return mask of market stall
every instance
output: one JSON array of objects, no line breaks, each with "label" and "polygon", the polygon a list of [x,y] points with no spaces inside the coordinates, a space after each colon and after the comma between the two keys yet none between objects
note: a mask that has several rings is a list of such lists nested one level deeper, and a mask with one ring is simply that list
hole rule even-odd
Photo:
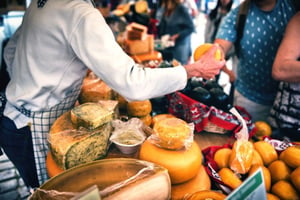
[{"label": "market stall", "polygon": [[[204,198],[219,199],[236,199],[233,195],[241,195],[247,199],[250,195],[265,199],[273,197],[283,199],[299,199],[300,179],[299,145],[293,143],[257,137],[261,133],[261,128],[251,122],[251,118],[245,109],[237,106],[233,107],[228,101],[228,97],[217,83],[211,80],[191,79],[185,89],[158,98],[141,101],[128,102],[119,94],[114,91],[90,71],[85,78],[77,106],[57,119],[50,129],[49,138],[49,150],[46,161],[48,173],[51,179],[37,190],[31,199],[40,199],[46,195],[54,195],[50,191],[56,191],[61,195],[68,195],[72,197],[79,195],[87,195],[94,191],[104,199],[124,198],[129,199],[200,199]],[[159,53],[154,50],[153,36],[147,34],[147,29],[143,26],[134,23],[127,26],[125,36],[118,41],[128,53],[138,62],[145,65],[141,67],[174,67],[178,62],[168,63],[163,61]],[[244,192],[246,188],[240,189],[246,182],[257,174],[262,179],[255,190]],[[283,170],[284,176],[277,172]]]}]

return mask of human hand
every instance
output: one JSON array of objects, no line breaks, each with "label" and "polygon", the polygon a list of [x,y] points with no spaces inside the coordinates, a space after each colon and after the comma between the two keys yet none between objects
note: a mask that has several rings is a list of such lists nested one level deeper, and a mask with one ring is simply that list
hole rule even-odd
[{"label": "human hand", "polygon": [[187,77],[188,79],[192,77],[201,77],[205,79],[210,79],[215,77],[215,75],[219,74],[221,69],[225,66],[226,62],[224,58],[220,60],[216,60],[214,55],[217,49],[220,49],[220,45],[214,44],[211,48],[196,61],[194,63],[190,64],[184,66],[187,72]]},{"label": "human hand", "polygon": [[175,34],[173,35],[168,39],[175,42],[176,40],[179,36],[179,34]]}]

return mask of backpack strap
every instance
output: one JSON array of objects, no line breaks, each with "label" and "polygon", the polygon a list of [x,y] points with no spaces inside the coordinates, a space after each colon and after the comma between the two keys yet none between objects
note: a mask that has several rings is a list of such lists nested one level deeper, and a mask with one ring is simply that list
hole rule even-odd
[{"label": "backpack strap", "polygon": [[241,39],[243,36],[244,29],[247,16],[251,1],[252,0],[243,0],[245,1],[241,3],[238,14],[236,20],[236,24],[237,38],[234,44],[235,48],[236,55],[238,55],[240,43]]},{"label": "backpack strap", "polygon": [[298,0],[291,0],[296,12],[299,11],[300,11],[300,1]]}]

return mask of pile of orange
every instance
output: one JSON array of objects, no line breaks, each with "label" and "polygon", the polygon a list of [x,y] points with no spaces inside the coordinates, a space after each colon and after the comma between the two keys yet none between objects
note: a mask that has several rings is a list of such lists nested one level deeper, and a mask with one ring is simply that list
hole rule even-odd
[{"label": "pile of orange", "polygon": [[[268,199],[272,197],[272,199],[300,199],[300,146],[290,146],[280,153],[278,153],[272,145],[266,141],[260,140],[262,141],[253,142],[253,151],[249,151],[249,147],[241,150],[243,151],[238,153],[246,154],[242,156],[248,158],[241,161],[241,165],[250,166],[246,170],[241,172],[241,168],[233,167],[231,162],[232,156],[238,156],[233,154],[234,150],[229,148],[222,148],[216,151],[214,155],[214,159],[219,167],[218,172],[219,175],[224,184],[228,186],[232,189],[234,189],[241,185],[244,179],[242,179],[242,175],[248,177],[261,167]],[[245,155],[248,154],[249,158]]]}]

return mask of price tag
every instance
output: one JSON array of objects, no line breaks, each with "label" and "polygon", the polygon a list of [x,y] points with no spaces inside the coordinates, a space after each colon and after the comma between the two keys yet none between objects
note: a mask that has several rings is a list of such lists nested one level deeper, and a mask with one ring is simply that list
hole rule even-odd
[{"label": "price tag", "polygon": [[259,169],[249,177],[237,188],[227,196],[226,200],[242,200],[240,199],[247,200],[251,200],[256,199],[263,200],[267,200],[266,193],[265,185],[263,177],[262,171],[263,170]]}]

